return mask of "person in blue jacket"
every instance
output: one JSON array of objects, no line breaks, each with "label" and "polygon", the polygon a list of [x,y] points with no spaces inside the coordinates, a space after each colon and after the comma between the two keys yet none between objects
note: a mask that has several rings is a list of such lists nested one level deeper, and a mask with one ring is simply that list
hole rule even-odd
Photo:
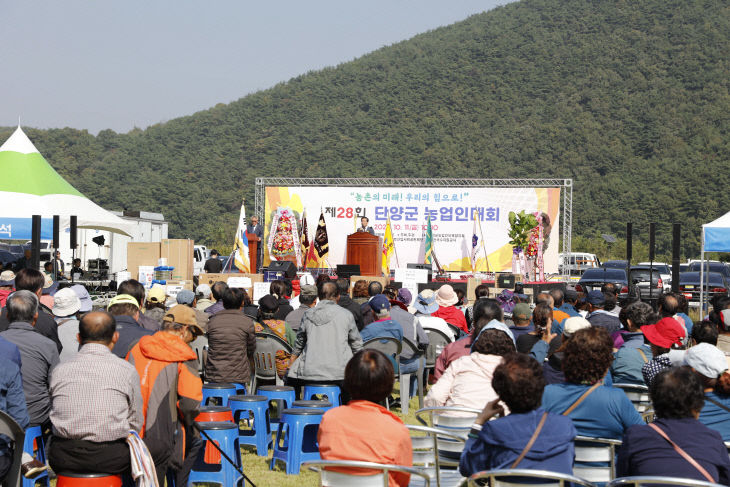
[{"label": "person in blue jacket", "polygon": [[650,305],[641,301],[637,301],[622,309],[619,316],[626,329],[620,332],[622,344],[616,353],[610,369],[611,375],[614,383],[644,385],[644,379],[642,373],[642,367],[653,358],[650,344],[645,342],[644,335],[641,331],[642,326],[658,321]]},{"label": "person in blue jacket", "polygon": [[687,350],[683,363],[692,369],[702,384],[705,401],[698,418],[701,423],[710,428],[719,432],[722,437],[723,441],[730,441],[730,375],[728,371],[728,364],[725,354],[715,346],[709,343],[699,343]]},{"label": "person in blue jacket", "polygon": [[[569,418],[545,411],[539,407],[545,384],[541,366],[535,359],[525,354],[512,353],[504,356],[503,361],[494,371],[492,386],[499,398],[488,403],[475,421],[460,458],[459,469],[462,475],[466,477],[483,470],[512,468],[546,470],[572,475],[574,455],[573,439],[577,432]],[[539,427],[534,443],[517,465],[515,463]],[[504,403],[510,411],[509,415],[490,421],[492,417],[505,414],[500,402]]]},{"label": "person in blue jacket", "polygon": [[368,303],[374,314],[375,320],[364,327],[360,332],[363,342],[366,342],[375,338],[386,337],[391,337],[396,339],[401,342],[403,338],[403,331],[402,326],[391,318],[390,314],[391,306],[387,297],[383,294],[377,294],[370,299]]},{"label": "person in blue jacket", "polygon": [[[578,435],[596,438],[620,439],[629,426],[645,423],[623,390],[604,385],[600,382],[606,376],[613,359],[613,342],[606,330],[600,327],[579,329],[562,348],[564,353],[562,367],[567,383],[547,385],[543,394],[542,405],[545,410],[558,414],[566,414],[572,420]],[[571,411],[567,412],[589,389],[590,393]]]}]

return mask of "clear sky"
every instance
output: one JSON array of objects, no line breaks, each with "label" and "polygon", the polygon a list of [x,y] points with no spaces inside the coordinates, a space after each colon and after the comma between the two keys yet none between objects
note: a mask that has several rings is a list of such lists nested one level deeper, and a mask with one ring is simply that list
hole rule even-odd
[{"label": "clear sky", "polygon": [[95,1],[91,0],[35,1],[0,0],[0,15],[3,19],[0,39],[0,126],[16,125],[19,117],[22,125],[41,128],[72,127],[96,132],[108,128],[122,132],[193,113],[220,103],[226,103],[308,71],[345,62],[379,48],[503,4],[508,0],[398,0],[340,1],[149,0]]}]

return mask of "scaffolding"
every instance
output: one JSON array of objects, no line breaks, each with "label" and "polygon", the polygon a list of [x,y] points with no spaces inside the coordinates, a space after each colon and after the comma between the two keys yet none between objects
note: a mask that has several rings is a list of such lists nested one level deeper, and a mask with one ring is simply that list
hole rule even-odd
[{"label": "scaffolding", "polygon": [[[534,188],[538,187],[561,188],[562,196],[561,221],[562,233],[562,253],[567,254],[571,252],[572,230],[573,179],[482,179],[460,178],[299,178],[277,177],[258,177],[255,181],[255,215],[264,216],[265,194],[266,187],[281,186],[286,187],[323,186],[354,187],[388,187],[411,188],[421,187],[454,188],[474,187],[487,188]],[[567,278],[568,266],[563,266],[563,275]]]}]

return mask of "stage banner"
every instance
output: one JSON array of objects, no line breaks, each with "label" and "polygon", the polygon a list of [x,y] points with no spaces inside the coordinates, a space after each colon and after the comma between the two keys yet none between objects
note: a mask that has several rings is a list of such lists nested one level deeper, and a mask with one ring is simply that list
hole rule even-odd
[{"label": "stage banner", "polygon": [[[472,239],[474,231],[474,213],[476,213],[476,229],[479,242],[475,266],[476,272],[512,272],[512,250],[508,236],[510,211],[542,213],[545,239],[544,261],[546,273],[556,273],[558,266],[560,188],[505,188],[483,187],[450,188],[428,187],[419,188],[314,186],[294,187],[270,186],[265,189],[264,241],[268,242],[276,214],[284,209],[290,209],[299,221],[304,210],[310,215],[324,213],[328,232],[329,250],[327,261],[330,267],[345,263],[347,236],[355,231],[360,224],[360,217],[366,216],[378,236],[384,236],[388,216],[391,221],[395,251],[390,260],[390,268],[404,267],[409,263],[422,263],[424,258],[427,217],[431,220],[434,250],[437,259],[445,270],[471,272]],[[269,255],[268,251],[264,257],[264,265],[283,258]],[[291,239],[292,245],[300,239]]]}]

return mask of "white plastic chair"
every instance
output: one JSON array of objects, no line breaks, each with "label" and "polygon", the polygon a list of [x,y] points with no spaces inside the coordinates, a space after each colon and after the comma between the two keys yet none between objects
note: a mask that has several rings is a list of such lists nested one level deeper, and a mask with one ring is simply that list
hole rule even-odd
[{"label": "white plastic chair", "polygon": [[651,403],[647,386],[638,384],[616,383],[612,386],[623,390],[628,398],[632,402],[639,413],[642,413],[651,408]]},{"label": "white plastic chair", "polygon": [[[412,481],[414,476],[420,477],[425,487],[430,487],[430,478],[428,474],[417,468],[395,465],[389,465],[370,462],[335,460],[330,461],[323,460],[319,461],[306,461],[301,465],[320,474],[320,486],[325,487],[389,487],[389,472],[401,472],[410,474]],[[340,472],[331,470],[332,467],[344,467],[354,470],[379,470],[379,472],[370,474],[360,474]]]},{"label": "white plastic chair", "polygon": [[277,336],[269,333],[259,332],[256,335],[256,349],[254,355],[255,370],[252,378],[251,389],[252,393],[255,393],[258,380],[267,381],[275,381],[275,385],[283,385],[283,380],[278,377],[276,370],[276,351],[281,350],[291,353],[292,350],[288,343]]},{"label": "white plastic chair", "polygon": [[718,484],[705,481],[690,479],[656,476],[633,476],[631,477],[626,477],[618,478],[608,483],[605,487],[632,486],[639,487],[644,486],[667,485],[672,485],[690,487],[718,487],[722,484]]},{"label": "white plastic chair", "polygon": [[[459,456],[464,447],[466,440],[462,437],[442,429],[416,425],[405,425],[411,433],[421,434],[421,436],[410,435],[413,447],[413,465],[422,465],[422,471],[426,472],[430,478],[435,480],[437,487],[455,487],[461,485],[464,479],[458,470]],[[452,447],[451,451],[442,448],[443,442],[449,442]],[[416,487],[424,484],[419,484],[417,479],[412,479],[409,486]],[[453,459],[452,455],[455,451],[457,456]]]},{"label": "white plastic chair", "polygon": [[492,487],[512,487],[529,485],[543,487],[555,487],[574,486],[595,487],[593,483],[581,478],[560,473],[540,470],[516,469],[506,469],[502,470],[494,470],[475,473],[468,478],[468,487],[476,487],[484,485],[489,485]]},{"label": "white plastic chair", "polygon": [[[418,346],[409,339],[404,337],[403,340],[403,345],[413,351],[413,357],[419,359],[419,365],[418,369],[415,373],[417,381],[417,392],[419,404],[419,408],[422,408],[424,403],[424,393],[423,389],[425,369],[423,363],[420,359],[423,355]],[[401,403],[401,411],[403,415],[407,415],[409,411],[410,393],[410,382],[411,373],[402,373],[399,369],[399,376]]]},{"label": "white plastic chair", "polygon": [[[621,445],[621,440],[577,436],[575,439],[575,461],[573,471],[574,475],[596,483],[609,482],[615,478],[615,448]],[[595,466],[585,465],[588,463],[602,463],[606,466]]]}]

